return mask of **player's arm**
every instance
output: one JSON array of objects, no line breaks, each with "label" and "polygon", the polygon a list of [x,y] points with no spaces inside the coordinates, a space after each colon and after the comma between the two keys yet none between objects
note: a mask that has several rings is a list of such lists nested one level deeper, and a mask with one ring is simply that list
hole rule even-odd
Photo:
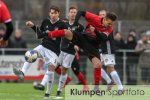
[{"label": "player's arm", "polygon": [[11,35],[13,31],[13,25],[11,21],[6,23],[5,23],[7,31],[6,29],[6,33],[3,38],[4,41],[7,41]]},{"label": "player's arm", "polygon": [[100,32],[95,29],[94,31],[97,37],[103,39],[101,40],[106,41],[108,37],[107,35],[102,32]]},{"label": "player's arm", "polygon": [[100,17],[98,15],[91,13],[87,11],[78,11],[76,17],[75,16],[75,21],[77,24],[81,16],[85,18],[87,21],[91,20],[95,20],[95,17]]},{"label": "player's arm", "polygon": [[108,40],[110,43],[110,45],[112,52],[115,52],[115,44],[114,40],[115,42],[113,32],[108,36]]},{"label": "player's arm", "polygon": [[97,37],[101,37],[101,39],[106,40],[107,40],[110,35],[113,34],[113,29],[111,25],[108,29],[102,32],[99,32],[95,27],[94,31],[97,36]]},{"label": "player's arm", "polygon": [[27,26],[33,29],[33,31],[37,34],[37,38],[40,39],[44,37],[45,36],[43,36],[38,33],[43,31],[40,31],[44,29],[44,23],[45,21],[42,22],[41,27],[40,27],[36,25],[31,21],[27,21],[26,23],[26,27]]},{"label": "player's arm", "polygon": [[83,32],[84,30],[84,26],[80,24],[79,25],[77,29],[78,32]]},{"label": "player's arm", "polygon": [[84,17],[86,13],[86,11],[78,11],[75,18],[75,23],[79,23],[78,22],[81,16],[83,16]]}]

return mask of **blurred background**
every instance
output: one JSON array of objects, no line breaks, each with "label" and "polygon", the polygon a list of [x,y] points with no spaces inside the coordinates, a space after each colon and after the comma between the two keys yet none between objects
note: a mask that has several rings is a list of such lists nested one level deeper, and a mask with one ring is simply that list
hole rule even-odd
[{"label": "blurred background", "polygon": [[[47,13],[50,6],[53,5],[60,6],[61,10],[60,18],[66,18],[67,16],[68,9],[71,5],[78,7],[79,10],[86,10],[98,14],[99,10],[104,9],[114,12],[118,15],[118,19],[114,26],[114,31],[116,54],[116,68],[124,84],[150,84],[150,50],[150,4],[149,0],[3,0],[6,4],[10,11],[13,20],[13,24],[15,29],[11,38],[9,44],[7,48],[0,48],[0,80],[9,82],[10,81],[17,81],[17,79],[14,75],[12,71],[12,67],[16,67],[21,68],[24,60],[24,54],[27,49],[32,49],[40,44],[40,40],[37,40],[33,31],[25,26],[25,22],[29,20],[33,21],[36,24],[40,25],[41,21],[47,17]],[[92,84],[93,80],[93,69],[91,64],[85,55],[81,52],[80,60],[81,70],[84,74],[89,84]],[[32,68],[30,68],[25,79],[27,81],[34,81],[41,80],[44,71],[38,69],[38,61],[33,64]],[[73,79],[72,83],[78,83],[78,81],[75,77],[70,70],[69,74]],[[139,46],[140,44],[145,51],[143,52],[139,52]],[[0,24],[0,32],[4,32],[3,26],[4,25]],[[80,22],[84,25],[85,21],[83,18]],[[21,38],[21,42],[17,41],[17,38]]]}]

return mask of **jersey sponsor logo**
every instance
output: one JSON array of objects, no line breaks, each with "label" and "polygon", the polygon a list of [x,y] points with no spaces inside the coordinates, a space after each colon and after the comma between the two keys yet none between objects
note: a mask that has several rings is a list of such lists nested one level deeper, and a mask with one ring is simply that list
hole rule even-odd
[{"label": "jersey sponsor logo", "polygon": [[68,30],[75,31],[78,27],[79,26],[75,26],[71,27],[68,27]]}]

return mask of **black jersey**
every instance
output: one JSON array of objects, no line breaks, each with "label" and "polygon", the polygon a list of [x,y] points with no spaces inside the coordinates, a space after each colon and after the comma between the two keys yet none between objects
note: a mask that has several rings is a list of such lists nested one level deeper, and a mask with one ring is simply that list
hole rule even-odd
[{"label": "black jersey", "polygon": [[114,54],[114,37],[112,32],[108,37],[107,40],[102,40],[100,44],[100,47],[102,54]]},{"label": "black jersey", "polygon": [[[46,36],[42,38],[42,44],[41,42],[42,46],[43,46],[48,49],[54,52],[58,55],[59,55],[60,51],[60,46],[61,38],[48,38],[48,36]],[[41,31],[52,31],[56,30],[67,29],[67,25],[61,20],[56,21],[58,22],[52,23],[51,22],[49,18],[48,18],[44,20],[43,21],[40,28]]]},{"label": "black jersey", "polygon": [[[70,41],[65,38],[62,38],[61,43],[61,51],[63,51],[67,53],[75,55],[73,54],[75,54],[74,45],[77,44],[78,41],[74,39],[75,40]],[[68,30],[70,30],[74,33],[75,32],[79,32],[79,33],[83,32],[84,28],[83,25],[79,24],[80,23],[75,23],[71,25],[70,26],[69,22],[66,22],[67,27],[68,25]]]}]

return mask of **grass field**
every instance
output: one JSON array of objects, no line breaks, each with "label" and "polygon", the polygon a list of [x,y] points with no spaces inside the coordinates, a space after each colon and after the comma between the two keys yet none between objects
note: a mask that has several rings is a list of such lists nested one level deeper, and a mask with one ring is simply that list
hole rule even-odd
[{"label": "grass field", "polygon": [[[38,91],[33,89],[33,84],[29,83],[0,83],[0,100],[43,100],[44,95],[45,91]],[[52,89],[52,95],[55,96],[57,88],[57,87],[55,84],[54,87]]]},{"label": "grass field", "polygon": [[[0,100],[43,100],[44,95],[45,91],[38,91],[33,89],[33,84],[31,83],[0,83]],[[70,88],[77,88],[78,86],[76,85],[72,86],[74,85],[70,85],[66,87],[66,91],[68,88],[68,91],[66,92],[66,100],[143,100],[141,99],[145,100],[149,100],[150,98],[150,86],[141,86],[143,85],[135,86],[125,86],[126,90],[128,88],[132,88],[134,91],[134,89],[136,90],[137,88],[141,90],[145,90],[144,91],[146,95],[142,96],[137,95],[121,96],[103,96],[99,98],[100,97],[92,98],[88,96],[86,98],[84,95],[84,97],[80,95],[72,96],[68,95],[70,94],[69,91]],[[52,91],[51,93],[52,97],[47,100],[55,100],[53,99],[56,94],[57,86],[58,85],[53,85]],[[101,86],[101,88],[105,89],[105,86]],[[64,95],[64,90],[63,92],[63,97]],[[61,100],[65,100],[65,99],[61,99]]]}]

